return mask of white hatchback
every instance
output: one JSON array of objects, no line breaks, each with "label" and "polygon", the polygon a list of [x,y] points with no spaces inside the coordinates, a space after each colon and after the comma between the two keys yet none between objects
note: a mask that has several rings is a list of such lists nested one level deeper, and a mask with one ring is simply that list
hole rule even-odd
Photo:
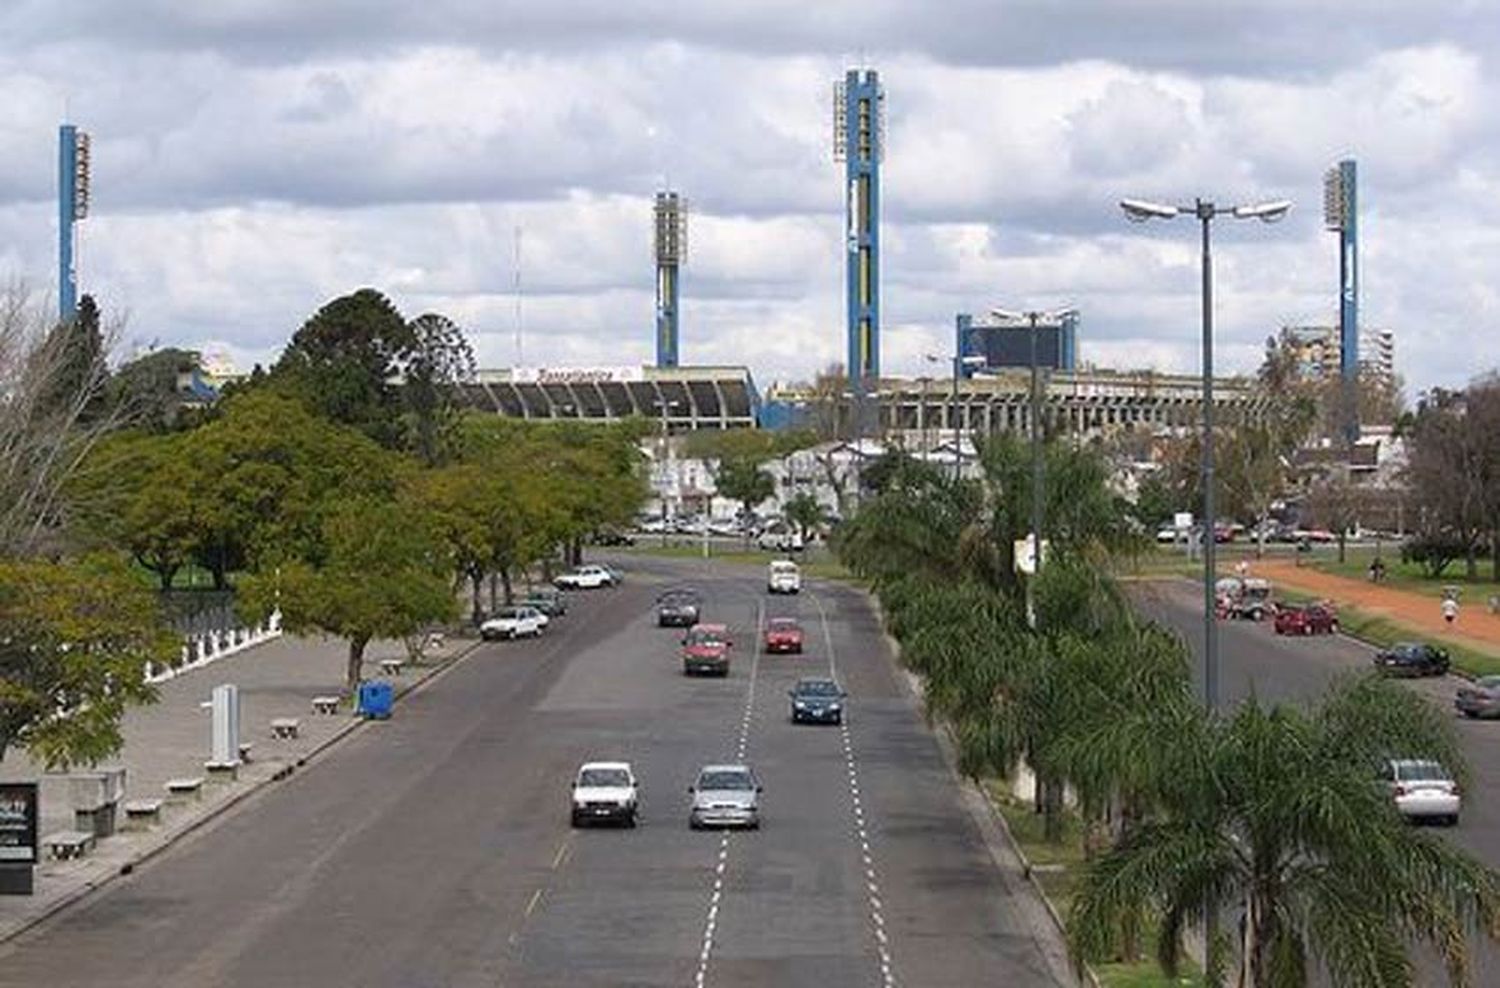
[{"label": "white hatchback", "polygon": [[567,589],[596,589],[615,585],[618,581],[616,574],[607,567],[599,565],[583,565],[574,570],[558,575],[553,581],[556,586]]},{"label": "white hatchback", "polygon": [[1461,791],[1458,784],[1440,763],[1429,760],[1395,759],[1386,764],[1383,777],[1390,788],[1396,807],[1401,814],[1411,820],[1432,820],[1450,825],[1457,825],[1461,804]]}]

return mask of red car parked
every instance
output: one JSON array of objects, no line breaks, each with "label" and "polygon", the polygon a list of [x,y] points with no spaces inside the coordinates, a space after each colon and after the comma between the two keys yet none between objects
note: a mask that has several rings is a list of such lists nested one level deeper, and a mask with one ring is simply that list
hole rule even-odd
[{"label": "red car parked", "polygon": [[766,653],[783,653],[788,652],[800,654],[803,650],[803,632],[796,618],[772,618],[767,624],[764,637],[764,645]]},{"label": "red car parked", "polygon": [[1314,603],[1303,606],[1281,605],[1277,610],[1274,620],[1274,626],[1277,634],[1304,635],[1334,633],[1338,632],[1338,620],[1332,605],[1325,603]]}]

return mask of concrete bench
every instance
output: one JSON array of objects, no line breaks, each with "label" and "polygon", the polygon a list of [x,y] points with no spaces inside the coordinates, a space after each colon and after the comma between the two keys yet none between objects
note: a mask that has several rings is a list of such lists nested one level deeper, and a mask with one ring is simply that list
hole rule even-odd
[{"label": "concrete bench", "polygon": [[210,778],[219,781],[234,781],[237,777],[238,769],[240,764],[238,761],[220,762],[211,760],[204,763],[204,767]]},{"label": "concrete bench", "polygon": [[405,660],[400,658],[385,658],[378,661],[383,674],[390,676],[397,676],[401,675],[405,664]]},{"label": "concrete bench", "polygon": [[318,696],[312,698],[311,702],[314,713],[321,714],[336,714],[342,698],[335,696]]},{"label": "concrete bench", "polygon": [[164,801],[157,799],[141,799],[124,802],[124,811],[128,822],[136,823],[153,824],[159,822]]},{"label": "concrete bench", "polygon": [[294,739],[300,736],[300,722],[298,718],[284,717],[272,719],[270,725],[273,738],[280,739]]},{"label": "concrete bench", "polygon": [[203,782],[201,777],[172,778],[165,783],[165,788],[169,795],[176,797],[196,797],[200,794]]},{"label": "concrete bench", "polygon": [[82,857],[91,851],[95,842],[95,835],[90,832],[72,830],[56,832],[46,837],[43,842],[55,860],[66,860]]},{"label": "concrete bench", "polygon": [[249,742],[241,742],[238,747],[238,751],[240,762],[244,764],[250,764],[252,760],[253,748],[253,743]]}]

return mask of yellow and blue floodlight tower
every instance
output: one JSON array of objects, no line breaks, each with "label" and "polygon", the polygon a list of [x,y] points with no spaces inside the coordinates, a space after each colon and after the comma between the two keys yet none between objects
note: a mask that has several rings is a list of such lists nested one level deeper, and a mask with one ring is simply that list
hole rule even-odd
[{"label": "yellow and blue floodlight tower", "polygon": [[60,321],[67,322],[75,318],[77,307],[77,275],[74,257],[75,239],[75,223],[87,216],[90,196],[90,140],[88,134],[77,129],[75,125],[64,123],[59,129],[58,179],[59,233],[59,273],[58,296]]},{"label": "yellow and blue floodlight tower", "polygon": [[880,370],[879,271],[879,177],[885,136],[883,91],[876,71],[869,69],[850,69],[835,91],[834,159],[845,162],[846,209],[847,373],[856,398],[863,397],[869,382],[878,381]]},{"label": "yellow and blue floodlight tower", "polygon": [[1339,315],[1340,365],[1343,412],[1341,417],[1345,438],[1351,442],[1358,438],[1359,429],[1357,391],[1359,369],[1357,195],[1357,168],[1354,159],[1343,159],[1326,173],[1324,189],[1325,228],[1339,233],[1340,249],[1340,294]]},{"label": "yellow and blue floodlight tower", "polygon": [[679,363],[679,304],[680,296],[679,273],[687,253],[687,202],[675,191],[661,191],[656,194],[654,210],[654,236],[656,267],[656,300],[655,317],[656,339],[656,366],[660,368],[677,367]]}]

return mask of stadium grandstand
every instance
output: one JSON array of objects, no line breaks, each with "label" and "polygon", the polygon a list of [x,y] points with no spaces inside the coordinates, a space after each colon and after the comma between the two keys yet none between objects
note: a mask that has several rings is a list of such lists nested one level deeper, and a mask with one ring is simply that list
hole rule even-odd
[{"label": "stadium grandstand", "polygon": [[467,388],[471,406],[510,417],[532,420],[569,419],[604,421],[636,417],[660,420],[669,432],[755,427],[761,403],[748,368],[741,366],[659,367],[622,366],[582,368],[510,368],[479,371]]}]

